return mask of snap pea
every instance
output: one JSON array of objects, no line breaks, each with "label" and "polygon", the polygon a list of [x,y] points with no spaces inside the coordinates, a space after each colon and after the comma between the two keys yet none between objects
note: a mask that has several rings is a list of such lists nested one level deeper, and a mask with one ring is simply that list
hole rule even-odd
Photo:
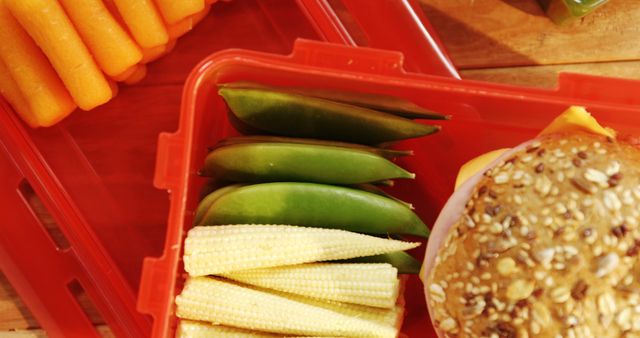
[{"label": "snap pea", "polygon": [[404,205],[408,208],[413,210],[414,208],[412,204],[408,202],[402,200],[393,196],[374,184],[364,183],[363,184],[359,184],[351,185],[351,187],[366,191],[372,193],[392,199]]},{"label": "snap pea", "polygon": [[411,120],[386,113],[352,105],[317,98],[258,89],[222,88],[218,91],[224,98],[234,115],[244,123],[267,132],[289,136],[327,139],[367,144],[376,144],[427,135],[438,131],[440,127],[418,123]]},{"label": "snap pea", "polygon": [[360,257],[347,260],[343,260],[338,262],[359,263],[388,263],[397,268],[399,274],[419,274],[421,267],[421,263],[411,255],[402,251],[372,256]]},{"label": "snap pea", "polygon": [[219,198],[219,197],[244,185],[245,184],[234,184],[223,187],[219,188],[211,192],[201,199],[196,209],[194,217],[194,224],[199,224],[202,219],[213,202]]},{"label": "snap pea", "polygon": [[243,224],[284,224],[314,227],[335,228],[358,232],[374,234],[404,234],[428,237],[428,229],[417,215],[400,203],[388,198],[356,189],[313,183],[278,182],[257,184],[241,187],[222,196],[211,204],[200,225]]},{"label": "snap pea", "polygon": [[275,87],[249,82],[235,82],[233,83],[224,84],[220,87],[230,88],[259,89],[289,93],[319,98],[358,106],[380,111],[407,118],[414,119],[448,120],[450,116],[441,114],[427,110],[405,99],[397,97],[379,94],[338,91],[327,89],[293,87]]},{"label": "snap pea", "polygon": [[396,165],[392,162],[378,155],[359,150],[339,147],[318,145],[283,143],[245,143],[220,147],[209,153],[205,160],[205,164],[201,174],[229,181],[244,182],[272,182],[279,181],[312,182],[334,184],[353,184],[379,181],[394,178],[414,178],[415,175]]},{"label": "snap pea", "polygon": [[207,180],[201,188],[200,188],[198,196],[198,200],[200,201],[206,197],[208,195],[219,188],[221,188],[220,182],[216,182],[215,180]]},{"label": "snap pea", "polygon": [[413,150],[398,150],[386,148],[371,147],[359,144],[335,141],[315,139],[299,138],[264,135],[252,135],[246,136],[231,137],[223,139],[214,146],[209,148],[210,152],[220,147],[234,144],[247,143],[269,142],[270,143],[289,143],[302,144],[319,145],[340,147],[361,150],[382,156],[389,159],[404,156],[413,155]]}]

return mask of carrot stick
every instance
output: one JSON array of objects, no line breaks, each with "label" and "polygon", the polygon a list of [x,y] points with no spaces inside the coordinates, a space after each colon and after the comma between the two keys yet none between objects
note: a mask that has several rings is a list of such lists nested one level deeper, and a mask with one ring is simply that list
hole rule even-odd
[{"label": "carrot stick", "polygon": [[118,23],[124,29],[128,32],[131,37],[132,35],[126,23],[120,14],[114,2],[114,0],[102,0],[104,5],[108,9],[112,16]]},{"label": "carrot stick", "polygon": [[142,60],[140,62],[141,64],[145,64],[156,60],[162,56],[163,56],[167,48],[167,45],[162,45],[156,47],[145,49],[142,50],[143,56]]},{"label": "carrot stick", "polygon": [[61,6],[56,0],[4,0],[7,7],[40,47],[49,60],[60,77],[77,105],[84,110],[89,110],[108,101],[112,96],[112,92],[106,79],[89,52]]},{"label": "carrot stick", "polygon": [[136,84],[145,78],[147,73],[147,69],[146,65],[142,64],[140,64],[132,74],[126,79],[124,81],[125,84],[130,85]]},{"label": "carrot stick", "polygon": [[135,74],[141,72],[141,68],[145,68],[147,67],[143,64],[136,64],[124,73],[115,77],[112,77],[112,79],[119,82],[123,82],[130,78]]},{"label": "carrot stick", "polygon": [[[0,57],[13,83],[26,101],[28,109],[21,108],[22,104],[18,102],[17,95],[11,93],[13,84],[4,84],[5,90],[9,93],[7,99],[22,116],[26,117],[29,111],[32,115],[36,125],[47,126],[59,121],[73,111],[76,107],[66,88],[45,56],[28,34],[22,28],[5,6],[3,0],[0,0],[0,46]],[[9,82],[5,75],[5,83]]]},{"label": "carrot stick", "polygon": [[167,54],[171,52],[173,50],[177,43],[177,40],[170,40],[166,47],[165,54]]},{"label": "carrot stick", "polygon": [[211,9],[211,5],[210,4],[206,4],[204,10],[192,16],[193,22],[193,26],[195,26],[205,18],[209,13]]},{"label": "carrot stick", "polygon": [[203,10],[205,6],[204,0],[182,0],[178,1],[174,0],[155,0],[155,2],[163,16],[165,21],[169,24],[175,24],[184,19]]},{"label": "carrot stick", "polygon": [[139,45],[144,48],[151,48],[160,46],[166,44],[169,39],[168,34],[164,25],[161,17],[151,0],[113,0],[119,13],[129,29],[131,33]]},{"label": "carrot stick", "polygon": [[137,70],[135,69],[140,65],[138,64],[132,66],[123,72],[115,76],[110,76],[111,79],[118,82],[124,81],[127,78],[133,73]]},{"label": "carrot stick", "polygon": [[101,0],[58,0],[61,4],[75,26],[78,32],[101,68],[108,75],[113,76],[121,74],[128,69],[139,62],[142,57],[142,53],[136,44],[112,16],[107,8]]},{"label": "carrot stick", "polygon": [[112,91],[112,98],[116,97],[119,91],[119,88],[117,82],[113,81],[108,81],[109,85]]},{"label": "carrot stick", "polygon": [[176,39],[182,36],[188,32],[193,28],[193,20],[190,16],[174,24],[167,24],[167,31],[170,39]]},{"label": "carrot stick", "polygon": [[145,64],[154,61],[167,54],[172,50],[176,43],[176,40],[170,40],[168,44],[161,46],[156,47],[149,49],[143,49],[143,57],[140,63]]},{"label": "carrot stick", "polygon": [[16,113],[31,127],[39,127],[39,124],[34,114],[30,110],[29,105],[20,91],[17,85],[9,73],[9,71],[5,64],[0,59],[0,94],[13,108]]}]

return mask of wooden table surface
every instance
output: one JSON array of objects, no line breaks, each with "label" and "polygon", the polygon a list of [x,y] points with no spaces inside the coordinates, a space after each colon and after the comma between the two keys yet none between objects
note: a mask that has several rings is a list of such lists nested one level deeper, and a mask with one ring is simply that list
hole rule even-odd
[{"label": "wooden table surface", "polygon": [[[438,33],[463,78],[521,85],[550,88],[555,86],[558,72],[565,71],[630,78],[640,78],[640,26],[633,24],[635,19],[640,17],[640,3],[636,0],[613,0],[592,15],[563,27],[556,26],[546,18],[535,0],[421,0],[423,9]],[[0,337],[45,337],[37,322],[24,305],[4,276],[0,273]],[[159,87],[168,85],[165,78],[151,74],[151,80],[145,82],[146,90],[154,90],[154,82]],[[99,315],[89,310],[89,315],[105,336],[110,336],[108,329],[102,325]],[[180,96],[180,86],[176,84],[174,89],[176,97]],[[181,53],[179,44],[173,53]]]},{"label": "wooden table surface", "polygon": [[561,27],[554,25],[545,15],[536,0],[422,0],[422,6],[431,22],[438,32],[450,56],[464,78],[547,88],[556,86],[557,74],[562,71],[640,79],[640,26],[633,24],[635,18],[640,18],[640,4],[633,0],[612,0],[591,15]]}]

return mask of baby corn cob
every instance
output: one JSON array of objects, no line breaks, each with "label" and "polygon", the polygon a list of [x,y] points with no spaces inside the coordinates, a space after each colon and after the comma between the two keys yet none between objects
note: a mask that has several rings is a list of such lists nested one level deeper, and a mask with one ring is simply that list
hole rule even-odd
[{"label": "baby corn cob", "polygon": [[262,269],[238,271],[222,275],[226,277],[243,283],[319,299],[358,304],[376,307],[389,308],[394,306],[398,295],[399,283],[397,276],[397,270],[389,264],[351,264],[329,263],[315,263]]},{"label": "baby corn cob", "polygon": [[396,337],[398,331],[394,327],[318,307],[266,292],[230,283],[216,278],[204,277],[197,277],[188,279],[182,292],[176,299],[177,311],[177,316],[185,319],[198,320],[247,329],[278,333],[288,335],[311,335],[351,337]]},{"label": "baby corn cob", "polygon": [[180,338],[207,338],[211,337],[222,338],[270,338],[279,337],[276,335],[256,332],[240,329],[210,324],[210,323],[199,322],[187,320],[180,320],[176,336]]},{"label": "baby corn cob", "polygon": [[271,293],[285,298],[312,306],[322,308],[348,316],[359,318],[392,327],[399,327],[404,318],[404,301],[397,303],[392,309],[381,308],[331,301],[325,301],[277,291],[272,291]]},{"label": "baby corn cob", "polygon": [[[202,322],[186,320],[180,320],[176,337],[181,338],[268,338],[283,337],[278,335],[229,327],[228,327]],[[312,338],[310,337],[294,336],[296,337],[284,337],[287,338]],[[334,337],[327,337],[313,336],[313,338],[336,338]]]},{"label": "baby corn cob", "polygon": [[195,227],[189,231],[185,242],[184,260],[185,270],[192,276],[200,276],[227,273],[235,271],[305,263],[321,261],[344,259],[407,250],[416,247],[420,244],[380,238],[336,229],[310,228],[282,225],[226,225],[220,226]]}]

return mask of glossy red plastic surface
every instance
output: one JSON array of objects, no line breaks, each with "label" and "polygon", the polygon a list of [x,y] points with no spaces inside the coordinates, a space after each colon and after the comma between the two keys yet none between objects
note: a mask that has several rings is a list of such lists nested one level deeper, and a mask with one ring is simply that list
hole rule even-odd
[{"label": "glossy red plastic surface", "polygon": [[[138,292],[143,257],[161,255],[164,242],[169,205],[166,192],[154,188],[152,184],[156,154],[158,133],[176,129],[179,115],[181,85],[189,72],[201,59],[215,51],[230,48],[246,48],[284,54],[290,51],[296,37],[318,38],[315,31],[294,1],[243,0],[216,3],[207,19],[180,40],[171,54],[150,65],[147,78],[137,86],[121,87],[120,94],[111,102],[91,112],[78,111],[60,124],[50,128],[33,130],[25,126],[4,102],[0,101],[0,208],[2,212],[2,230],[0,234],[0,268],[50,337],[94,337],[97,332],[68,289],[71,282],[78,281],[112,330],[118,337],[147,337],[151,331],[151,318],[136,311],[136,296]],[[30,186],[52,216],[69,243],[69,248],[57,248],[34,211],[27,203],[24,186]]]},{"label": "glossy red plastic surface", "polygon": [[[406,98],[428,109],[453,115],[453,119],[442,123],[443,131],[435,135],[399,143],[396,147],[415,149],[415,155],[401,160],[401,164],[418,175],[415,181],[400,181],[390,192],[415,205],[418,214],[429,224],[433,222],[440,209],[452,191],[457,170],[468,159],[493,149],[512,146],[533,137],[550,121],[570,105],[585,105],[602,123],[626,133],[640,134],[640,97],[635,94],[640,88],[640,82],[566,74],[561,75],[558,90],[522,88],[409,73],[403,70],[402,57],[399,53],[300,40],[291,55],[283,56],[240,50],[230,50],[217,53],[207,58],[192,72],[184,88],[180,125],[177,133],[160,135],[155,180],[156,187],[171,191],[171,203],[165,249],[162,257],[145,259],[138,304],[140,310],[154,317],[154,337],[166,337],[173,332],[175,324],[173,299],[180,290],[185,274],[181,262],[182,244],[186,231],[190,228],[200,189],[205,181],[196,174],[207,152],[207,147],[222,138],[236,133],[227,120],[227,106],[216,93],[217,84],[236,81],[253,81],[270,85],[330,88],[335,90],[377,93]],[[435,337],[426,312],[421,286],[416,277],[412,279],[406,294],[408,314],[402,332],[410,337]]]},{"label": "glossy red plastic surface", "polygon": [[420,8],[417,0],[297,0],[303,9],[325,41],[354,46],[370,47],[402,52],[406,60],[404,64],[405,70],[420,73],[456,78],[460,78],[458,72],[446,53],[444,48],[435,31]]}]

